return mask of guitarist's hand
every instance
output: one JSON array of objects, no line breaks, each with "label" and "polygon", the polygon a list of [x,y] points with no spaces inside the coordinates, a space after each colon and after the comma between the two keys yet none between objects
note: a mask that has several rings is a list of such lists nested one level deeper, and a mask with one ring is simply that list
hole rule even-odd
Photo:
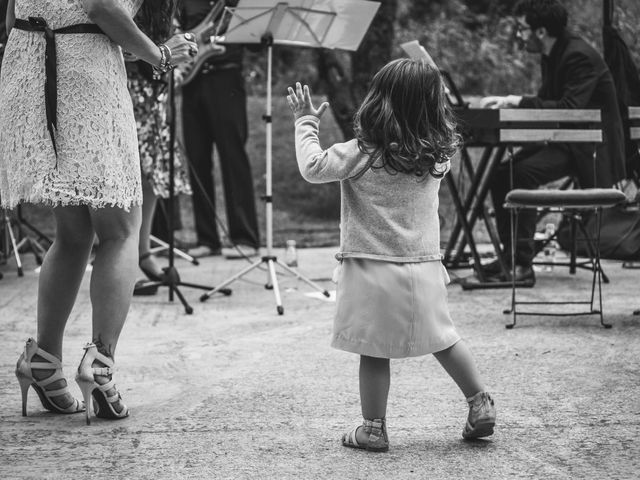
[{"label": "guitarist's hand", "polygon": [[187,62],[197,55],[198,51],[198,46],[192,33],[181,33],[173,36],[164,43],[171,51],[171,64],[174,66]]}]

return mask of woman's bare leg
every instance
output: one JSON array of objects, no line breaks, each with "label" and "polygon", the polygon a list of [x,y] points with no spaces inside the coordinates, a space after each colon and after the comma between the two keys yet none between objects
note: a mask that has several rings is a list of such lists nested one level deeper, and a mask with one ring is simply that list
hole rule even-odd
[{"label": "woman's bare leg", "polygon": [[[39,277],[37,308],[37,341],[40,348],[62,360],[62,352],[63,336],[67,321],[76,299],[86,268],[94,237],[91,221],[87,207],[81,206],[69,206],[53,208],[56,225],[55,239],[44,258]],[[76,400],[69,394],[54,396],[53,401],[63,409],[73,404]],[[35,379],[42,380],[52,375],[52,371],[47,369],[35,369],[31,372]],[[55,390],[64,388],[67,384],[64,378],[45,386],[46,390]],[[47,361],[36,354],[34,361]]]},{"label": "woman's bare leg", "polygon": [[99,245],[96,251],[91,279],[90,292],[93,311],[93,340],[102,354],[113,357],[119,336],[125,321],[130,306],[137,269],[138,244],[141,218],[141,207],[132,207],[129,212],[119,208],[110,208],[90,210],[93,225],[99,240]]},{"label": "woman's bare leg", "polygon": [[[141,207],[132,207],[129,212],[119,208],[106,208],[90,211],[95,231],[100,241],[94,260],[90,289],[92,308],[93,342],[101,354],[113,359],[119,336],[124,325],[131,302],[137,269],[138,247],[141,218]],[[102,384],[107,383],[111,376],[95,376],[95,381]],[[117,412],[121,412],[124,407],[123,403],[119,400],[112,405]],[[115,395],[115,387],[106,392],[108,396]]]},{"label": "woman's bare leg", "polygon": [[138,248],[138,254],[140,259],[140,263],[148,270],[154,273],[158,276],[162,275],[162,270],[153,257],[147,255],[150,251],[150,239],[154,215],[157,203],[157,198],[149,181],[143,177],[142,182],[143,193],[142,218]]},{"label": "woman's bare leg", "polygon": [[62,358],[62,343],[65,326],[76,299],[79,288],[84,275],[94,238],[94,234],[88,209],[84,206],[68,206],[53,208],[56,225],[55,239],[44,258],[39,277],[37,312],[37,341],[41,348],[59,358]]}]

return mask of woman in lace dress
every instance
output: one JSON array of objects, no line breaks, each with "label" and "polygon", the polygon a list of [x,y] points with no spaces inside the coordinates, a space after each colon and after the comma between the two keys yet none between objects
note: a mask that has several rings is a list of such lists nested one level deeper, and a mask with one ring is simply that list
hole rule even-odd
[{"label": "woman in lace dress", "polygon": [[[88,422],[92,403],[97,407],[96,415],[106,418],[123,418],[129,414],[112,380],[114,352],[130,303],[135,278],[141,195],[139,161],[135,125],[121,48],[165,71],[196,53],[197,47],[189,36],[175,35],[164,45],[157,45],[141,32],[132,19],[143,0],[9,0],[7,19],[9,33],[0,80],[0,193],[3,207],[11,208],[23,201],[53,206],[56,225],[56,238],[45,258],[40,272],[37,312],[37,340],[29,339],[15,371],[22,390],[23,412],[26,416],[26,396],[30,386],[36,390],[45,408],[58,413],[73,413],[85,410],[85,406],[70,394],[62,370],[61,358],[63,333],[84,273],[95,235],[99,240],[91,277],[90,294],[92,305],[92,343],[87,345],[76,378],[84,396]],[[164,4],[156,13],[171,22],[172,12]]]}]

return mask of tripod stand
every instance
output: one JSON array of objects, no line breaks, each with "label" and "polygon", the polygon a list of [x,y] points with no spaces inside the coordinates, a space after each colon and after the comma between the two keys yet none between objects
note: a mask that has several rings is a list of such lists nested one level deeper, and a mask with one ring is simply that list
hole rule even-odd
[{"label": "tripod stand", "polygon": [[[41,265],[48,248],[53,242],[43,233],[30,223],[23,217],[21,205],[17,205],[15,212],[15,216],[11,218],[6,209],[2,209],[2,215],[0,219],[0,224],[4,230],[2,242],[4,247],[3,255],[6,259],[13,253],[17,267],[18,276],[24,275],[22,262],[20,252],[26,250],[30,251],[34,256],[38,265]],[[37,235],[36,239],[33,238],[24,231],[28,229]],[[42,244],[43,240],[46,244],[46,249]],[[14,228],[17,232],[17,236],[14,230]]]},{"label": "tripod stand", "polygon": [[[175,173],[175,125],[176,119],[175,110],[175,93],[174,74],[171,70],[168,75],[169,101],[169,125],[170,129],[169,142],[169,184],[168,219],[169,241],[167,244],[169,265],[163,269],[164,275],[161,281],[149,282],[147,285],[151,286],[156,285],[160,287],[164,286],[168,287],[169,301],[174,301],[174,293],[181,302],[187,314],[193,314],[193,309],[178,288],[182,286],[210,291],[211,287],[182,281],[174,264],[176,250],[174,247],[175,241],[173,224],[174,218]],[[224,288],[218,288],[216,291],[226,296],[231,295],[232,290]]]},{"label": "tripod stand", "polygon": [[[153,254],[164,251],[169,249],[169,244],[163,240],[153,235],[150,235],[150,241],[157,245],[153,247],[149,250]],[[174,254],[195,265],[199,265],[199,262],[196,258],[189,255],[183,251],[178,248],[174,247]]]},{"label": "tripod stand", "polygon": [[373,2],[334,0],[334,4],[340,4],[340,15],[335,11],[312,7],[313,1],[306,0],[292,0],[288,2],[274,2],[274,0],[250,0],[251,6],[244,7],[242,0],[235,9],[226,8],[225,12],[232,16],[223,43],[261,43],[267,50],[266,112],[264,116],[266,136],[266,182],[264,195],[266,222],[266,254],[257,261],[243,269],[200,297],[200,301],[205,301],[212,295],[253,270],[267,265],[267,281],[265,288],[274,290],[277,314],[284,314],[276,271],[276,265],[301,280],[327,297],[331,296],[328,291],[278,259],[273,253],[273,208],[272,185],[272,65],[273,45],[277,43],[284,45],[356,49],[379,5]]}]

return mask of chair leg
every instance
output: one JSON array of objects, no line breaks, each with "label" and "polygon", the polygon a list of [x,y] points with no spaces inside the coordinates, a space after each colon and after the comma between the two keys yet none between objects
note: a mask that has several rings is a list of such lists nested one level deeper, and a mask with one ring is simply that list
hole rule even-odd
[{"label": "chair leg", "polygon": [[[590,236],[585,227],[582,221],[577,223],[577,224],[584,238],[588,254],[592,265],[592,269],[596,268],[595,262],[596,256],[596,249],[599,255],[599,233],[595,232],[598,236],[598,243],[597,247],[592,243],[596,240]],[[609,279],[601,265],[598,267],[602,275],[602,280],[605,284],[609,284]],[[600,218],[599,214],[597,212],[596,215]],[[597,219],[597,224],[599,221]]]},{"label": "chair leg", "polygon": [[510,311],[506,310],[502,313],[512,313],[512,323],[504,325],[506,329],[512,329],[516,324],[517,319],[516,304],[516,266],[515,259],[516,235],[519,213],[517,209],[511,209],[510,214],[510,229],[511,243],[510,247],[511,261],[511,267],[512,271],[511,278],[512,287],[511,306]]},{"label": "chair leg", "polygon": [[602,279],[604,275],[602,271],[600,260],[600,244],[601,222],[601,209],[596,209],[596,223],[597,225],[595,243],[595,267],[597,272],[598,278],[599,314],[600,318],[600,322],[603,327],[607,329],[612,328],[612,325],[604,321],[602,299]]},{"label": "chair leg", "polygon": [[572,244],[570,255],[570,267],[569,274],[576,274],[577,248],[577,229],[576,224],[578,220],[575,213],[572,213],[570,219],[570,224]]}]

